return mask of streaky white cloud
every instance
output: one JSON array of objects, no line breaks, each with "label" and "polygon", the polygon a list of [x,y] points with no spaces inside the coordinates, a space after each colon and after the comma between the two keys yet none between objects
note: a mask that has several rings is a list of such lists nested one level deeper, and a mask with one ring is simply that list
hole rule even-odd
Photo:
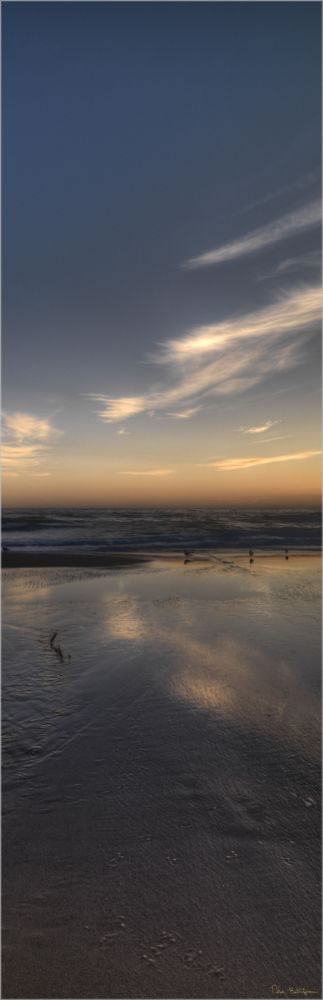
[{"label": "streaky white cloud", "polygon": [[321,181],[321,171],[319,166],[313,170],[307,172],[304,176],[297,179],[293,182],[263,196],[243,207],[240,211],[243,213],[261,205],[279,198],[283,195],[290,192],[292,190],[302,190],[314,183]]},{"label": "streaky white cloud", "polygon": [[203,463],[204,467],[214,468],[220,471],[233,471],[242,470],[257,466],[283,462],[305,460],[322,454],[322,450],[315,450],[275,456],[260,456],[237,458],[222,459],[214,462]]},{"label": "streaky white cloud", "polygon": [[50,472],[38,472],[36,473],[31,473],[31,474],[33,477],[42,478],[48,477],[52,475],[52,473]]},{"label": "streaky white cloud", "polygon": [[250,339],[279,335],[308,328],[321,320],[322,294],[320,285],[303,286],[281,296],[272,304],[248,314],[223,322],[194,329],[189,335],[176,339],[167,341],[157,359],[163,362],[179,362],[187,360],[200,359],[204,354],[221,352],[231,344]]},{"label": "streaky white cloud", "polygon": [[121,428],[117,429],[117,434],[120,436],[129,435],[130,432],[126,429],[124,428]]},{"label": "streaky white cloud", "polygon": [[155,477],[165,476],[171,474],[173,470],[169,469],[153,469],[151,470],[127,470],[123,471],[122,475],[139,476],[151,476]]},{"label": "streaky white cloud", "polygon": [[56,440],[60,438],[63,432],[52,425],[50,420],[36,417],[19,411],[10,413],[6,412],[3,414],[4,436],[4,442],[2,446],[2,462],[4,470],[8,475],[8,470],[18,469],[22,471],[28,471],[35,466],[39,466]]},{"label": "streaky white cloud", "polygon": [[199,406],[193,408],[179,411],[171,412],[167,412],[167,416],[178,419],[189,419],[196,413],[200,410]]},{"label": "streaky white cloud", "polygon": [[146,409],[145,397],[123,397],[115,398],[92,393],[86,393],[87,398],[93,399],[95,401],[104,404],[104,409],[98,412],[98,416],[104,421],[116,421],[123,420],[140,413]]},{"label": "streaky white cloud", "polygon": [[321,263],[321,250],[316,251],[312,251],[306,254],[284,260],[278,265],[277,270],[278,273],[284,273],[288,271],[297,270],[301,267],[305,267],[313,268],[320,267]]},{"label": "streaky white cloud", "polygon": [[40,465],[39,457],[43,449],[41,445],[32,445],[24,446],[8,444],[4,444],[2,447],[2,464],[5,469],[10,467],[24,464],[25,465]]},{"label": "streaky white cloud", "polygon": [[145,412],[152,415],[163,409],[172,414],[187,413],[198,408],[205,397],[214,394],[225,396],[245,392],[273,373],[288,370],[301,362],[307,342],[303,344],[299,334],[313,331],[320,324],[321,310],[321,290],[319,286],[301,286],[260,310],[210,326],[194,328],[191,333],[178,338],[166,341],[153,360],[159,367],[169,365],[166,384],[135,397],[113,397],[101,394],[85,394],[100,404],[97,416],[105,422],[118,422]]},{"label": "streaky white cloud", "polygon": [[286,435],[278,435],[267,437],[267,436],[261,439],[261,444],[267,444],[273,441],[281,440],[285,440],[289,438],[294,436],[295,435],[288,434]]},{"label": "streaky white cloud", "polygon": [[[214,389],[209,391],[215,393],[220,396],[225,396],[239,394],[247,392],[247,390],[253,388],[266,373],[265,366],[262,370],[262,376],[260,376],[260,367],[254,376],[229,378],[224,380],[216,385]],[[255,354],[255,366],[257,363],[257,359]]]},{"label": "streaky white cloud", "polygon": [[316,271],[321,268],[321,250],[316,251],[312,251],[305,254],[283,260],[278,265],[268,272],[264,274],[258,275],[258,281],[264,280],[290,272],[296,272],[300,270],[309,270]]},{"label": "streaky white cloud", "polygon": [[247,427],[243,426],[239,428],[239,431],[248,434],[262,434],[268,431],[272,427],[280,421],[274,420],[267,420],[264,425]]},{"label": "streaky white cloud", "polygon": [[[189,368],[182,376],[181,380],[174,385],[154,392],[148,393],[144,396],[137,397],[137,406],[127,412],[127,417],[146,412],[151,415],[152,406],[154,411],[164,410],[192,397],[202,396],[206,393],[215,391],[217,386],[220,392],[220,385],[222,381],[222,392],[232,392],[237,388],[236,384],[231,386],[229,379],[236,375],[250,363],[256,363],[257,351],[246,350],[238,355],[237,351],[229,357],[224,356],[216,361],[195,369]],[[104,404],[104,409],[98,410],[98,417],[105,422],[115,422],[126,417],[123,398],[114,399],[108,396],[100,396],[100,402]],[[258,377],[253,376],[247,380],[247,388],[250,384],[258,381]],[[119,416],[122,410],[122,418]]]},{"label": "streaky white cloud", "polygon": [[39,419],[29,414],[18,412],[12,413],[4,413],[4,427],[5,433],[10,435],[13,438],[21,442],[25,440],[46,441],[61,436],[62,432],[53,426],[48,419]]},{"label": "streaky white cloud", "polygon": [[286,239],[297,235],[310,227],[320,224],[322,216],[321,200],[317,199],[310,202],[290,213],[286,214],[262,227],[255,229],[241,237],[212,250],[187,260],[182,266],[187,269],[196,269],[211,266],[264,250],[269,246]]}]

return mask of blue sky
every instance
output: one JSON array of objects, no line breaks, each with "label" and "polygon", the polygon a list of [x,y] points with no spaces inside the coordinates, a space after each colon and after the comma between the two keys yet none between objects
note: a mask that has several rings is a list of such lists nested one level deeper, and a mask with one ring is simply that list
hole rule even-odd
[{"label": "blue sky", "polygon": [[[134,499],[157,499],[164,473],[162,499],[199,499],[191,484],[200,468],[201,500],[233,490],[234,498],[257,494],[256,472],[238,470],[226,475],[210,463],[253,456],[259,458],[319,452],[320,347],[319,334],[321,143],[321,94],[320,5],[316,3],[3,3],[3,397],[8,468],[8,502],[129,499],[129,482]],[[300,496],[306,467],[313,494],[318,455],[276,463],[269,472],[278,494]],[[90,469],[98,490],[84,486]],[[264,431],[239,430],[268,425]]]}]

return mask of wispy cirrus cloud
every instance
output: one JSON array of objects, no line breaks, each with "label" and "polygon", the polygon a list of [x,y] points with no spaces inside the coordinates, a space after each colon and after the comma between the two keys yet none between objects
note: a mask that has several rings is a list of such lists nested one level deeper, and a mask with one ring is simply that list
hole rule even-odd
[{"label": "wispy cirrus cloud", "polygon": [[288,238],[295,236],[307,229],[321,223],[322,215],[321,201],[317,199],[310,202],[290,213],[286,214],[275,220],[217,248],[187,260],[182,266],[186,269],[194,269],[206,267],[232,260],[257,252],[261,252],[268,247]]},{"label": "wispy cirrus cloud", "polygon": [[288,434],[286,435],[278,435],[267,437],[266,435],[265,437],[261,439],[261,444],[267,444],[273,441],[282,440],[286,440],[286,439],[294,436],[295,435]]},{"label": "wispy cirrus cloud", "polygon": [[166,476],[171,474],[173,470],[169,469],[149,469],[147,470],[126,470],[122,472],[123,475],[136,476],[148,476],[157,477]]},{"label": "wispy cirrus cloud", "polygon": [[165,372],[164,383],[137,396],[121,396],[116,398],[108,395],[88,393],[86,397],[98,404],[97,416],[105,423],[120,422],[143,413],[153,416],[157,411],[166,411],[179,419],[185,419],[200,407],[205,398],[213,394],[224,396],[245,392],[274,372],[282,373],[301,363],[303,359],[305,344],[302,339],[320,324],[321,312],[321,288],[317,286],[301,286],[281,296],[261,309],[210,325],[197,327],[184,336],[165,341],[150,360],[156,367],[157,373]]},{"label": "wispy cirrus cloud", "polygon": [[321,269],[321,250],[316,251],[311,251],[305,254],[283,260],[274,268],[270,271],[258,276],[258,281],[262,281],[274,277],[281,277],[282,274],[300,271],[301,270],[309,270],[315,272]]},{"label": "wispy cirrus cloud", "polygon": [[35,466],[40,464],[40,460],[41,454],[44,450],[42,446],[34,444],[26,446],[20,446],[13,444],[4,444],[2,447],[2,464],[4,469],[18,467]]},{"label": "wispy cirrus cloud", "polygon": [[285,455],[267,456],[257,456],[251,457],[223,459],[212,462],[203,463],[204,467],[214,468],[220,471],[231,471],[242,470],[258,466],[291,461],[297,461],[309,459],[321,455],[323,451],[317,450],[315,451],[308,451],[289,454]]},{"label": "wispy cirrus cloud", "polygon": [[3,419],[5,433],[9,434],[17,441],[31,440],[40,441],[48,441],[61,436],[62,432],[53,426],[48,419],[40,419],[29,414],[18,412],[12,413],[4,413]]},{"label": "wispy cirrus cloud", "polygon": [[[130,416],[133,416],[145,409],[145,401],[144,397],[121,397],[120,399],[114,401],[114,407],[115,419],[126,419]],[[102,402],[105,402],[105,396],[102,397]]]},{"label": "wispy cirrus cloud", "polygon": [[167,412],[167,416],[178,419],[190,419],[196,413],[200,410],[199,406],[189,409],[172,412]]},{"label": "wispy cirrus cloud", "polygon": [[277,272],[281,274],[290,271],[298,270],[300,268],[316,268],[321,266],[321,250],[316,251],[312,251],[294,258],[288,258],[280,263],[277,268]]},{"label": "wispy cirrus cloud", "polygon": [[[99,418],[108,423],[117,422],[145,412],[152,416],[155,411],[168,410],[169,406],[176,405],[192,397],[201,397],[214,391],[224,394],[243,390],[257,383],[260,377],[259,372],[251,377],[239,379],[240,372],[249,365],[255,364],[258,356],[257,352],[246,351],[229,358],[225,357],[193,371],[186,370],[182,375],[181,379],[171,386],[137,397],[136,405],[130,406],[128,398],[121,397],[116,399],[112,397],[88,393],[88,397],[101,404],[97,414]],[[268,369],[265,360],[262,366],[262,372]]]},{"label": "wispy cirrus cloud", "polygon": [[308,328],[313,324],[320,322],[322,301],[322,293],[319,285],[315,286],[302,286],[288,293],[282,294],[270,305],[245,315],[239,316],[230,320],[198,328],[185,337],[167,341],[158,357],[158,361],[182,361],[198,358],[209,353],[216,353],[224,350],[232,344],[247,340],[259,340],[263,337],[281,335],[292,331],[296,332]]},{"label": "wispy cirrus cloud", "polygon": [[[21,471],[28,471],[40,465],[47,456],[53,442],[60,438],[63,432],[52,425],[50,420],[36,417],[32,415],[16,411],[11,413],[5,412],[3,416],[3,426],[4,442],[2,446],[2,463],[4,470],[8,473],[17,475]],[[40,473],[44,475],[50,473]]]},{"label": "wispy cirrus cloud", "polygon": [[321,171],[319,165],[318,167],[308,172],[303,176],[288,184],[274,191],[270,192],[245,206],[241,209],[241,213],[249,211],[254,208],[277,199],[286,194],[289,194],[291,190],[303,190],[316,183],[320,183],[321,177]]},{"label": "wispy cirrus cloud", "polygon": [[268,419],[263,425],[257,426],[253,426],[249,427],[243,426],[238,429],[241,432],[247,434],[261,434],[266,433],[271,427],[280,422],[276,420],[274,421]]},{"label": "wispy cirrus cloud", "polygon": [[86,393],[87,398],[92,399],[103,405],[103,409],[98,411],[98,416],[105,422],[115,422],[126,419],[142,412],[149,408],[145,396],[135,397],[125,397],[113,398],[102,394]]}]

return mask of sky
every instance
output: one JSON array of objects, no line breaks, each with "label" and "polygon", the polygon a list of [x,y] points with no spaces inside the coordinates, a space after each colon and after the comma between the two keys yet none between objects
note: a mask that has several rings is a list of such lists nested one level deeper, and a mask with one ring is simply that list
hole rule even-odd
[{"label": "sky", "polygon": [[2,3],[3,93],[3,196],[2,351],[3,503],[10,505],[317,503],[320,491],[321,437],[320,283],[321,279],[321,7],[317,2],[170,3],[30,2]]}]

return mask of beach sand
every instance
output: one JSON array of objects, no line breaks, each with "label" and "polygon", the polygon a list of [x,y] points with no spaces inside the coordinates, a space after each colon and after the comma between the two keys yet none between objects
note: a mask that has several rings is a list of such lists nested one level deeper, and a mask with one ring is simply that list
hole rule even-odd
[{"label": "beach sand", "polygon": [[38,551],[9,550],[2,553],[2,568],[33,568],[68,567],[99,568],[122,568],[150,561],[151,557],[142,553],[124,552],[98,552],[44,551]]},{"label": "beach sand", "polygon": [[320,830],[320,558],[302,555],[256,557],[251,566],[247,557],[231,554],[186,563],[175,556],[121,567],[94,562],[53,565],[47,557],[17,569],[9,552],[3,574],[3,997],[8,998],[128,998],[272,997],[279,988],[286,997],[297,987],[320,998]]}]

